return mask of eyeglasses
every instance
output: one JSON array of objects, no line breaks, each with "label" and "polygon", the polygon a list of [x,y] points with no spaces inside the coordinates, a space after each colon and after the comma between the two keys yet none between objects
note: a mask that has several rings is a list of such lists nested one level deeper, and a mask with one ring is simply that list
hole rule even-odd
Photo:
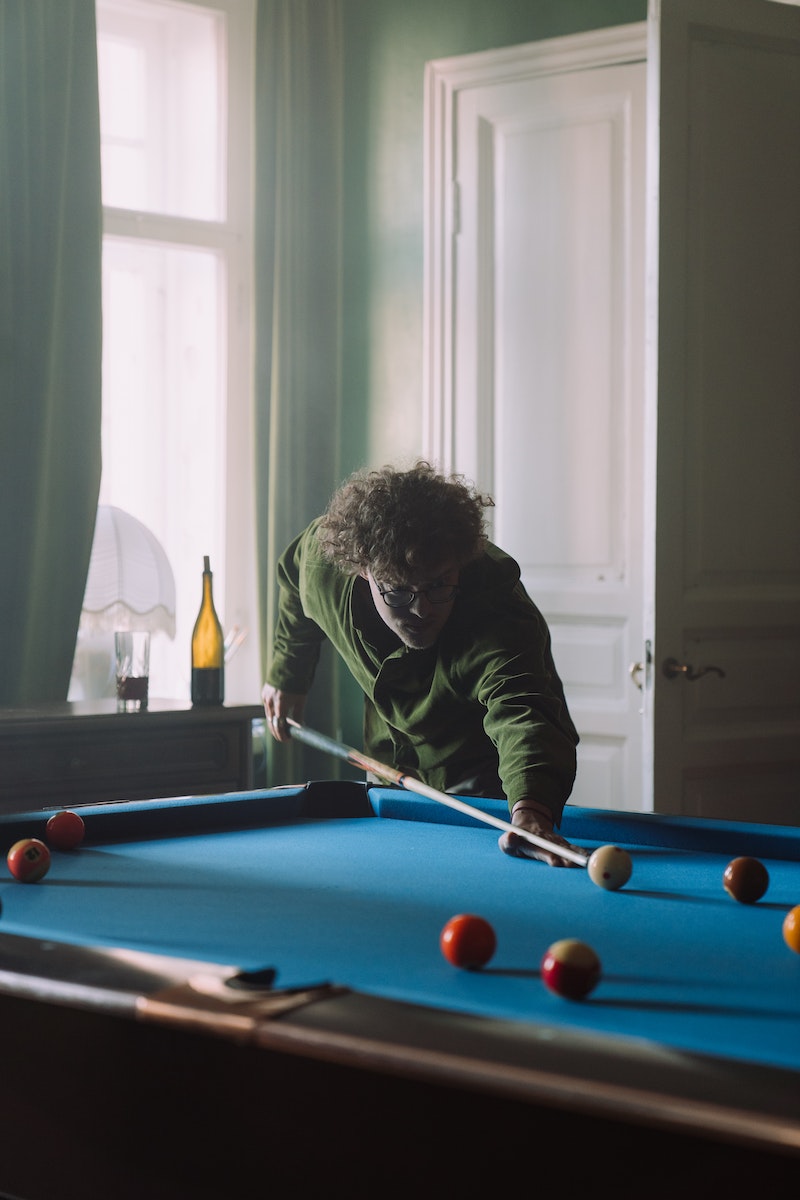
[{"label": "eyeglasses", "polygon": [[461,589],[456,585],[448,584],[439,584],[427,589],[416,591],[409,589],[383,589],[376,584],[379,593],[386,604],[391,608],[402,608],[410,606],[417,596],[423,596],[433,605],[447,604],[454,600]]}]

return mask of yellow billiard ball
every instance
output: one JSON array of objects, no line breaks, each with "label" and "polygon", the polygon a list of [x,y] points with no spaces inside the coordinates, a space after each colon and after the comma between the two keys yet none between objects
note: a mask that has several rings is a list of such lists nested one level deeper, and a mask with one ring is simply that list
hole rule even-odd
[{"label": "yellow billiard ball", "polygon": [[800,954],[800,905],[792,908],[785,916],[782,929],[784,939],[788,947],[796,953]]}]

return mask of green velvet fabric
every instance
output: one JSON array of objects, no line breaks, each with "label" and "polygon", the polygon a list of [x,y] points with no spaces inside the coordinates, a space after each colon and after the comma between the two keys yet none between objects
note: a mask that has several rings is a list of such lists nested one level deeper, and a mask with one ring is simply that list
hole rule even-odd
[{"label": "green velvet fabric", "polygon": [[[342,106],[340,0],[258,0],[256,42],[256,393],[255,446],[259,578],[265,664],[269,654],[276,613],[276,562],[285,547],[325,505],[339,481],[341,429],[341,280]],[[269,755],[269,783],[336,773],[307,748],[294,744]],[[330,655],[321,668],[308,714],[310,724],[315,710],[325,728],[337,728],[337,666]]]},{"label": "green velvet fabric", "polygon": [[0,669],[0,706],[18,706],[66,699],[92,541],[101,469],[101,256],[102,220],[95,14],[93,0],[8,0],[0,6],[0,619],[3,631],[3,654]]}]

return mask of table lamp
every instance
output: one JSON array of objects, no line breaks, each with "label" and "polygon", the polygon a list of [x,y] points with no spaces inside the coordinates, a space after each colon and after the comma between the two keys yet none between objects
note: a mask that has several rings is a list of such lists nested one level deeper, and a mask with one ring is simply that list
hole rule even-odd
[{"label": "table lamp", "polygon": [[162,545],[151,531],[135,517],[115,506],[99,505],[79,629],[87,634],[130,630],[165,631],[171,639],[175,637],[175,582],[172,570]]},{"label": "table lamp", "polygon": [[175,583],[173,571],[161,543],[141,521],[116,506],[100,505],[98,509],[69,694],[70,699],[92,699],[113,696],[115,691],[113,635],[115,631],[145,630],[153,633],[163,631],[173,640],[175,636]]}]

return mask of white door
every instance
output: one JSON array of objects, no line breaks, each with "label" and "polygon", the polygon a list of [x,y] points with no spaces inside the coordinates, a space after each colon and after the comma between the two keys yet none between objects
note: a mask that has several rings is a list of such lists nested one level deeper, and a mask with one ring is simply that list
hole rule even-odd
[{"label": "white door", "polygon": [[[557,661],[582,739],[575,803],[796,824],[800,807],[800,33],[800,11],[764,0],[651,0],[650,22],[430,64],[427,75],[426,452],[445,466],[464,472],[496,496],[495,538],[519,558],[527,585],[551,624]],[[647,114],[647,200],[645,204],[644,110]]]},{"label": "white door", "polygon": [[649,589],[645,632],[653,658],[646,694],[656,810],[797,824],[800,812],[800,10],[762,0],[664,0],[651,24],[649,53],[651,170],[648,217],[651,291],[648,364],[649,454],[655,504],[649,506],[647,544],[654,552],[646,573]]},{"label": "white door", "polygon": [[428,72],[429,194],[428,295],[429,365],[426,452],[444,466],[465,473],[495,497],[493,539],[521,562],[524,583],[549,622],[556,661],[581,738],[574,803],[606,808],[645,809],[653,805],[642,775],[642,695],[630,677],[630,664],[642,658],[642,582],[646,41],[644,24],[432,64]]}]

